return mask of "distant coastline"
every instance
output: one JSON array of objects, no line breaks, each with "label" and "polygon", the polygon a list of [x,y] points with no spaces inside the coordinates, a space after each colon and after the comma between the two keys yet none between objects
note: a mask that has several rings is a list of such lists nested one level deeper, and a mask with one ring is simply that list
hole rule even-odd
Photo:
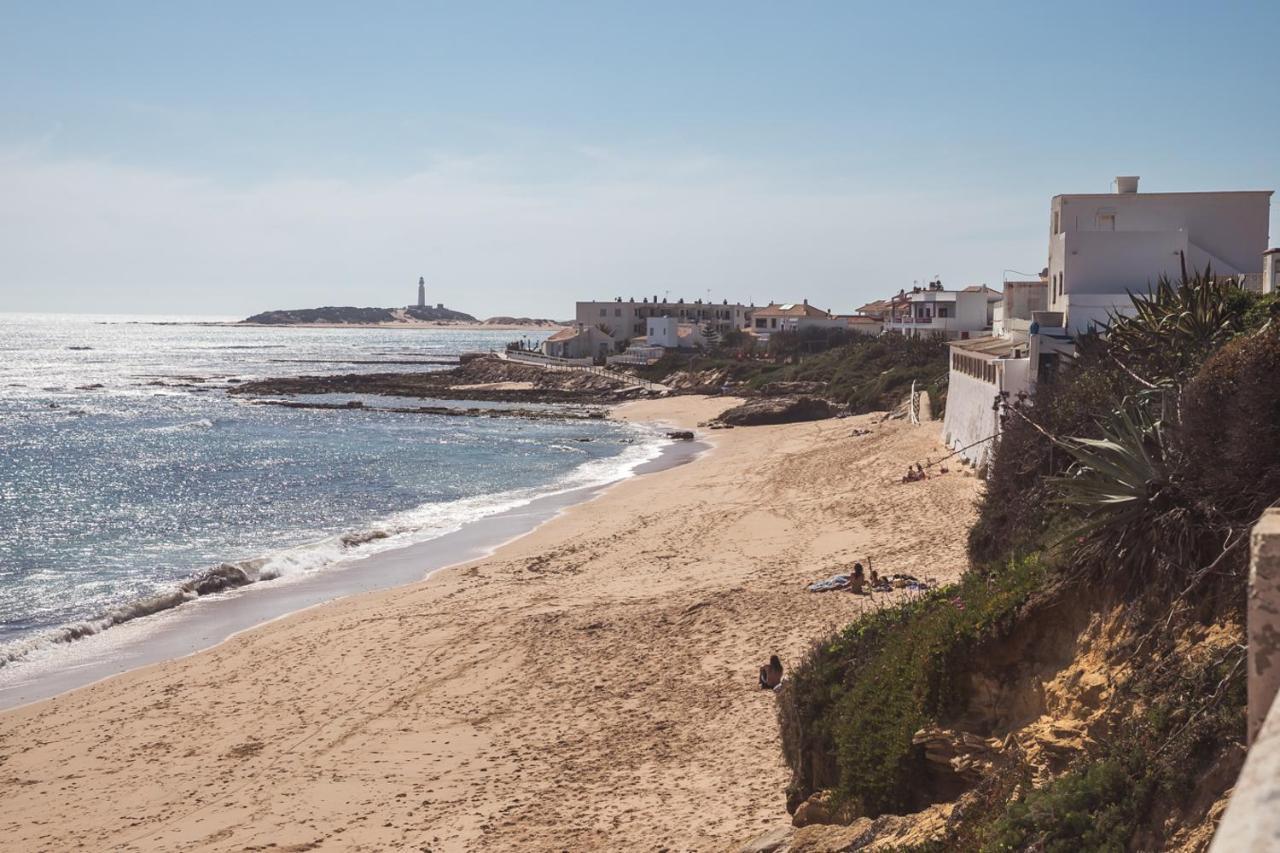
[{"label": "distant coastline", "polygon": [[318,308],[274,310],[253,315],[240,322],[227,325],[308,327],[319,328],[449,328],[472,329],[558,329],[564,324],[545,318],[498,316],[482,320],[466,313],[439,306],[413,306],[402,308],[378,308],[347,306],[327,306]]}]

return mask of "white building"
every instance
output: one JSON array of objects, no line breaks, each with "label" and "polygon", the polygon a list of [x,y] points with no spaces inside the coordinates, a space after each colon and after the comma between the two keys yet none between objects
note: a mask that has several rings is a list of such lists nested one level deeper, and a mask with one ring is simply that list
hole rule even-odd
[{"label": "white building", "polygon": [[665,348],[679,348],[679,321],[673,317],[648,318],[646,322],[645,344],[652,346],[657,346]]},{"label": "white building", "polygon": [[633,299],[624,300],[619,297],[609,302],[576,302],[576,323],[604,328],[618,349],[630,340],[647,334],[646,321],[651,318],[671,317],[679,322],[711,327],[721,334],[745,326],[754,306],[724,302],[718,304],[701,300],[686,302],[682,299],[674,301],[661,301],[655,296],[638,302]]},{"label": "white building", "polygon": [[1011,336],[990,336],[954,342],[950,347],[951,360],[943,434],[945,443],[967,460],[980,467],[988,464],[1000,426],[996,398],[1006,396],[1011,401],[1028,388],[1027,338],[1017,333]]},{"label": "white building", "polygon": [[1131,309],[1130,293],[1145,293],[1162,273],[1176,279],[1181,276],[1181,256],[1185,254],[1188,270],[1210,266],[1216,273],[1240,277],[1245,286],[1268,286],[1263,274],[1264,256],[1273,267],[1280,266],[1280,249],[1264,255],[1269,227],[1270,192],[1136,193],[1138,178],[1118,178],[1116,194],[1060,195],[1051,199],[1051,231],[1046,282],[1010,282],[1000,314],[999,336],[952,343],[944,437],[948,445],[979,466],[988,461],[999,426],[997,399],[1033,393],[1037,382],[1047,381],[1062,358],[1074,354],[1075,334],[1104,325],[1111,317]]},{"label": "white building", "polygon": [[940,335],[950,339],[965,339],[991,333],[996,309],[1002,298],[1001,293],[983,285],[970,286],[960,290],[946,290],[938,280],[924,287],[916,287],[909,293],[902,293],[890,300],[891,314],[884,322],[884,331],[910,335],[925,336]]},{"label": "white building", "polygon": [[1261,292],[1265,294],[1280,293],[1280,248],[1271,248],[1264,253]]},{"label": "white building", "polygon": [[995,306],[993,324],[993,334],[1000,337],[1014,331],[1026,333],[1035,313],[1048,310],[1048,277],[1035,280],[1003,282],[1003,299]]},{"label": "white building", "polygon": [[1049,311],[1060,314],[1061,326],[1071,335],[1105,323],[1111,310],[1130,304],[1126,292],[1146,292],[1162,273],[1176,280],[1181,275],[1181,257],[1185,255],[1188,270],[1203,270],[1208,264],[1217,275],[1247,276],[1246,284],[1261,278],[1263,253],[1268,243],[1270,191],[1163,193],[1138,193],[1138,177],[1117,177],[1115,194],[1058,195],[1051,200],[1049,258]]},{"label": "white building", "polygon": [[607,334],[594,326],[579,323],[559,330],[543,341],[540,348],[545,355],[555,358],[575,359],[588,358],[595,360],[604,360],[613,349],[613,341]]},{"label": "white building", "polygon": [[848,317],[838,317],[830,312],[809,305],[806,298],[802,303],[770,304],[765,307],[753,310],[750,315],[750,321],[747,330],[759,340],[766,341],[772,333],[782,331],[794,332],[814,328],[849,328]]}]

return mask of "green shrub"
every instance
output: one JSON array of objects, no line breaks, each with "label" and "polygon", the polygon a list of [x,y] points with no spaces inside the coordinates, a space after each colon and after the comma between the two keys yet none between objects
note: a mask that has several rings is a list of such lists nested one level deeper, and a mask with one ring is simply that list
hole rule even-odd
[{"label": "green shrub", "polygon": [[1134,788],[1129,774],[1117,762],[1101,761],[1058,777],[1044,787],[1008,804],[1005,815],[995,824],[991,841],[983,848],[985,853],[999,853],[1029,849],[1043,850],[1047,853],[1080,853],[1084,851],[1111,851],[1123,853],[1133,832],[1135,812],[1143,791]]},{"label": "green shrub", "polygon": [[1013,615],[1039,583],[1044,571],[1038,559],[1015,561],[995,573],[969,572],[958,585],[925,593],[908,602],[871,613],[815,647],[793,672],[780,700],[779,713],[785,755],[794,773],[788,796],[792,808],[815,790],[834,787],[839,802],[851,805],[859,813],[874,815],[887,811],[906,812],[918,806],[923,759],[911,742],[915,731],[959,709],[967,700],[964,687],[967,663],[980,644],[1003,634],[1012,624]]}]

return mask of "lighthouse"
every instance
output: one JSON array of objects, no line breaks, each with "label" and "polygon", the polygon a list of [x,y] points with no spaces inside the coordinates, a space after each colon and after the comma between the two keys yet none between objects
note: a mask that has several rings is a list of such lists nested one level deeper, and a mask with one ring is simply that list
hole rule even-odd
[{"label": "lighthouse", "polygon": [[425,295],[425,282],[424,277],[420,276],[418,284],[417,308],[426,308]]}]

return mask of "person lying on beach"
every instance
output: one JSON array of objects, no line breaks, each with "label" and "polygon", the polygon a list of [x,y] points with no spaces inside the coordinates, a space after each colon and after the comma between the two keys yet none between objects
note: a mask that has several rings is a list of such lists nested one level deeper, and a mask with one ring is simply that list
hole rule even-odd
[{"label": "person lying on beach", "polygon": [[774,689],[778,687],[782,680],[783,668],[779,658],[776,654],[771,656],[768,664],[759,668],[759,685],[761,689]]}]

